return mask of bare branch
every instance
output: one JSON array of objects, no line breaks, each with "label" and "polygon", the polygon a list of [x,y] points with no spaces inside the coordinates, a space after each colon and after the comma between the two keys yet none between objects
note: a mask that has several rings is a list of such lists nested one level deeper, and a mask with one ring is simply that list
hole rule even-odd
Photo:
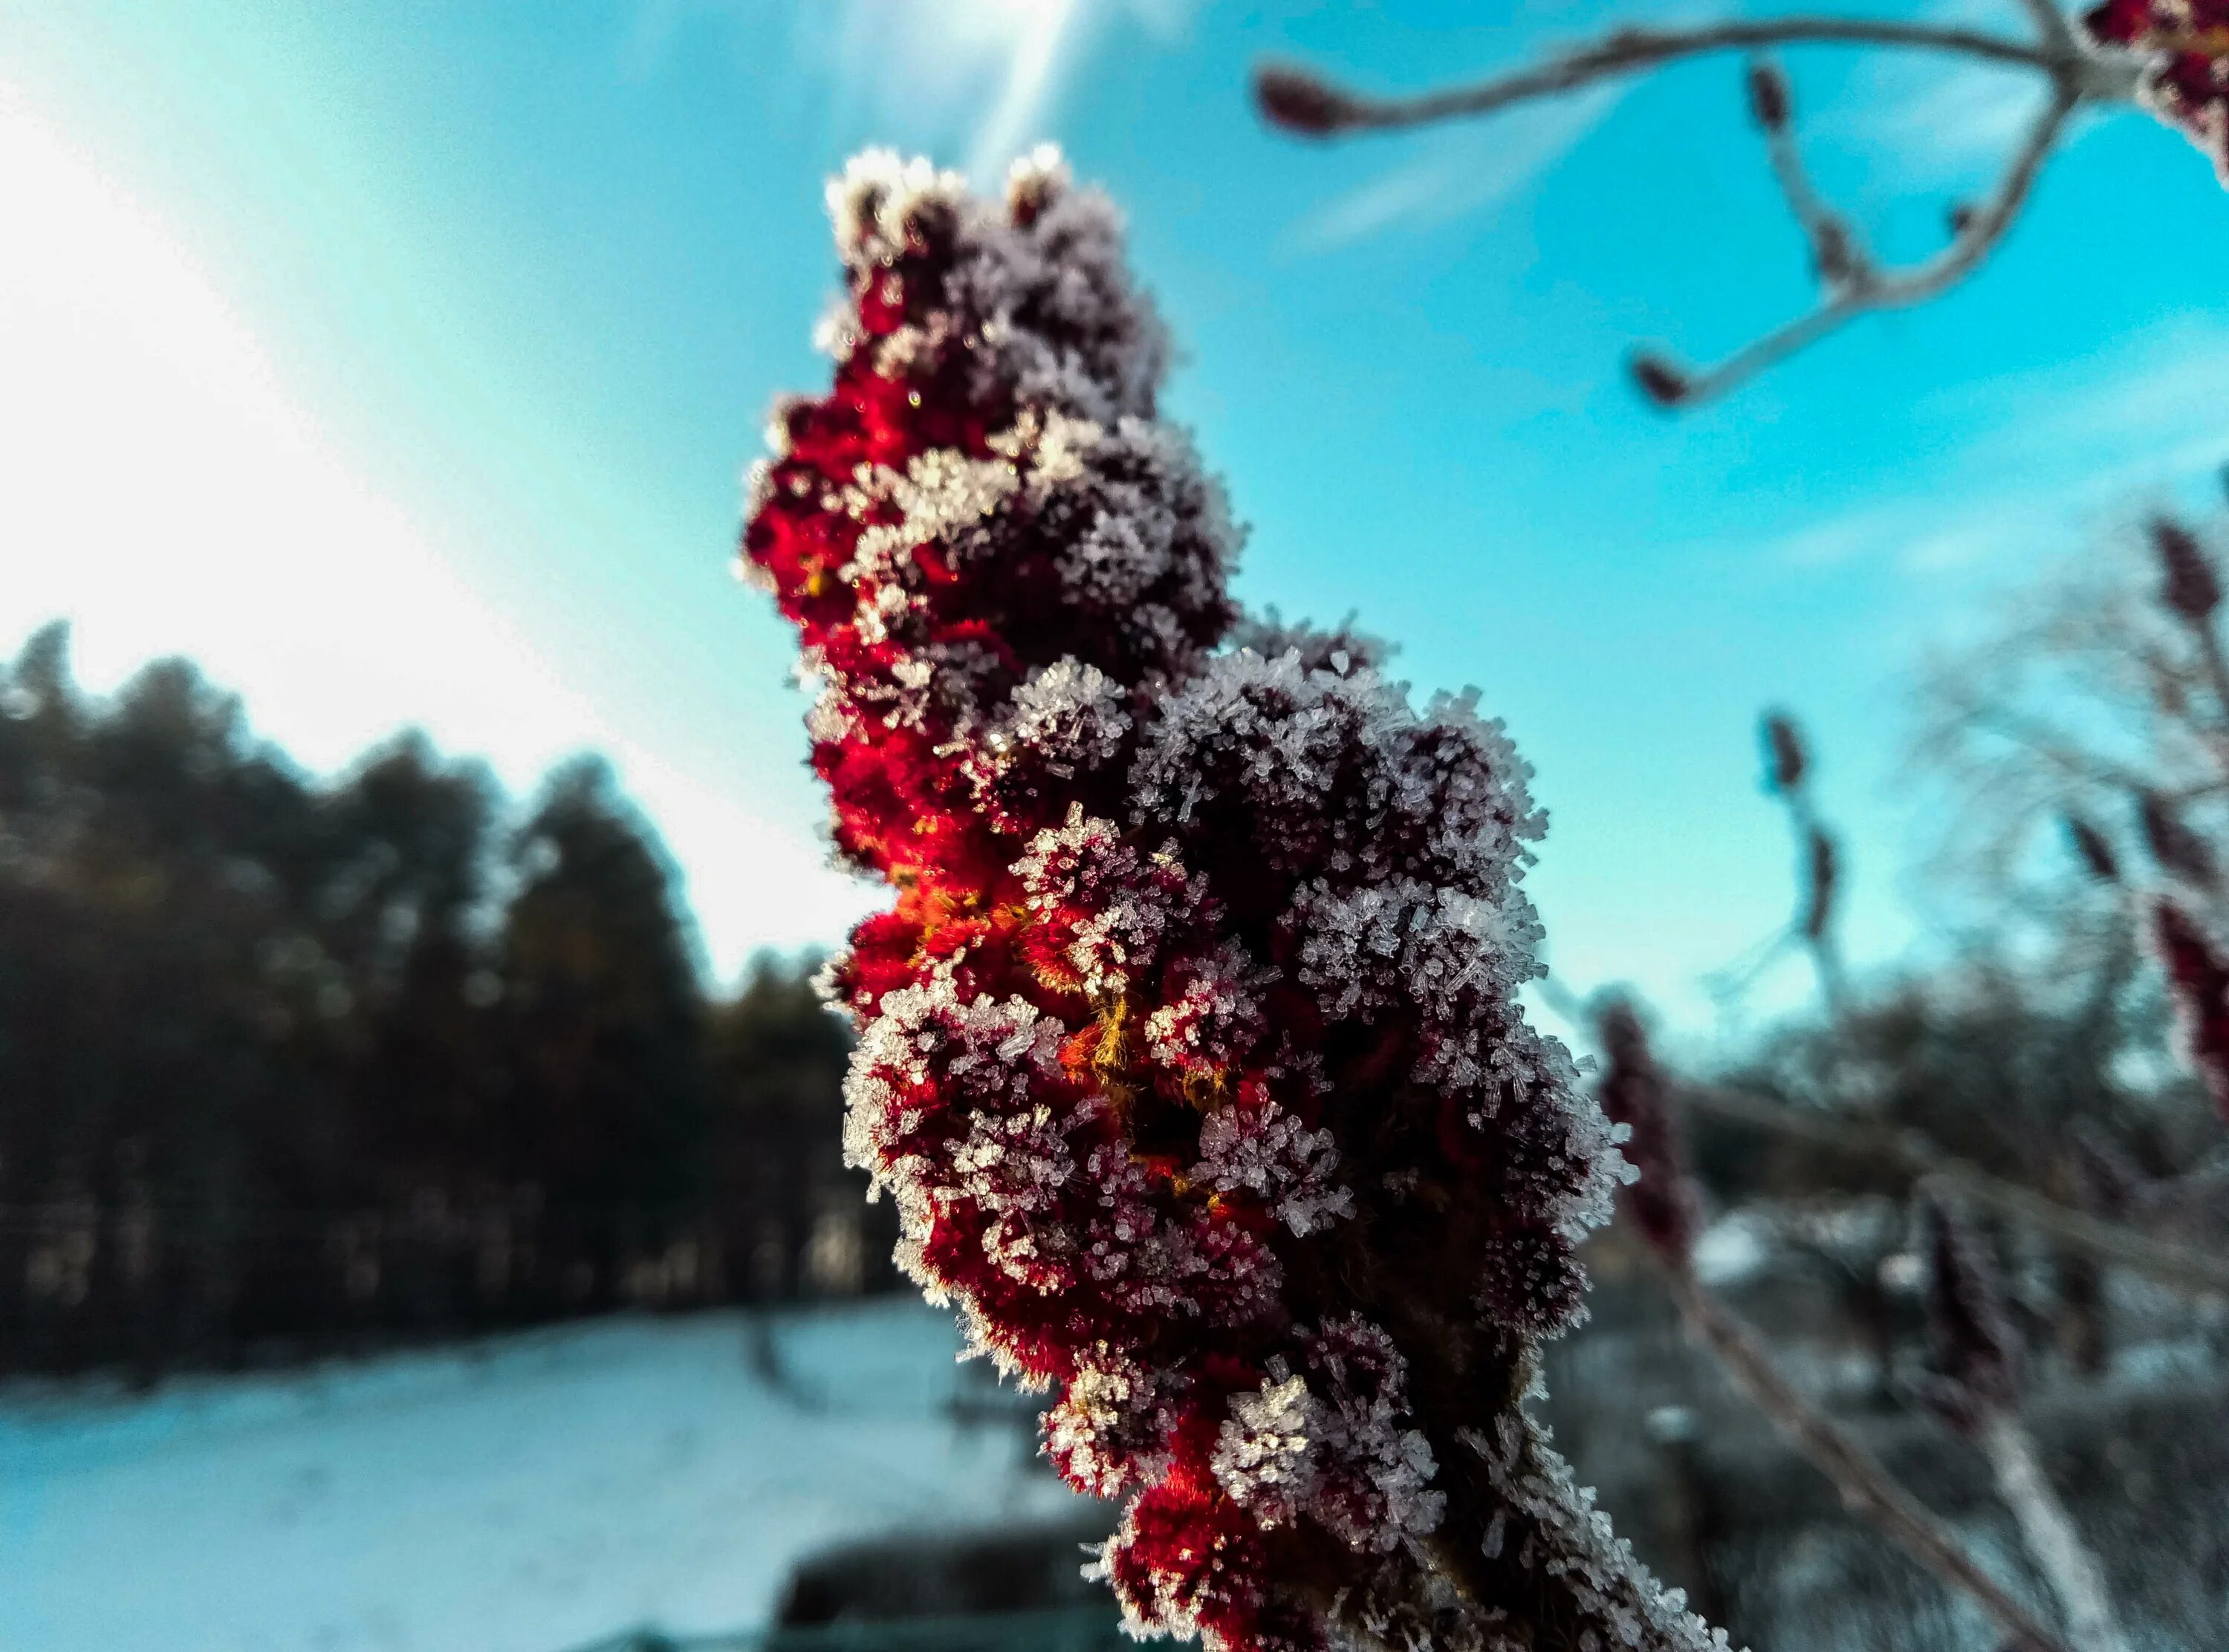
[{"label": "bare branch", "polygon": [[[2004,708],[1975,699],[1962,709],[1965,724],[1993,734],[2029,751],[2066,779],[2134,793],[2146,787],[2143,772],[2059,739],[2053,730]],[[2171,795],[2188,797],[2187,791]]]},{"label": "bare branch", "polygon": [[1972,273],[1999,244],[2030,195],[2035,182],[2083,95],[2069,80],[2055,80],[2052,98],[2030,128],[1990,200],[1970,214],[1950,245],[1932,259],[1901,272],[1861,268],[1857,277],[1835,288],[1816,310],[1765,336],[1708,370],[1685,373],[1686,402],[1691,404],[1719,396],[1861,315],[1915,305],[1937,297]]},{"label": "bare branch", "polygon": [[2052,0],[2019,0],[2019,4],[2033,22],[2040,39],[2047,47],[2071,54],[2081,51],[2076,35],[2065,15]]},{"label": "bare branch", "polygon": [[1272,62],[1256,71],[1256,105],[1269,122],[1294,133],[1320,138],[1369,131],[1390,131],[1484,115],[1710,53],[1828,43],[1929,51],[1996,67],[2036,73],[2052,92],[1988,202],[1953,211],[1951,244],[1932,259],[1902,270],[1882,270],[1809,182],[1789,128],[1786,81],[1762,61],[1750,70],[1751,109],[1766,134],[1775,172],[1808,241],[1827,295],[1819,306],[1707,369],[1693,371],[1654,349],[1637,350],[1628,365],[1640,391],[1660,407],[1686,407],[1720,395],[1861,315],[1925,303],[1970,275],[2002,240],[2077,108],[2086,103],[2126,103],[2135,99],[2143,67],[2133,58],[2087,50],[2053,0],[2018,0],[2038,33],[2033,41],[1969,28],[1889,20],[1802,15],[1765,19],[1732,19],[1687,28],[1629,27],[1470,85],[1407,97],[1377,97],[1349,89],[1302,67]]},{"label": "bare branch", "polygon": [[[1845,1019],[1850,1002],[1833,928],[1843,874],[1838,842],[1823,823],[1814,804],[1810,784],[1808,750],[1798,726],[1787,712],[1774,710],[1765,713],[1760,723],[1770,765],[1768,786],[1785,804],[1803,859],[1802,900],[1790,933],[1802,940],[1812,956],[1830,1021]],[[1761,90],[1770,84],[1752,77],[1752,94],[1761,113],[1786,111],[1784,91]]]},{"label": "bare branch", "polygon": [[1885,1165],[1919,1182],[1937,1182],[1954,1188],[1969,1201],[2105,1262],[2117,1264],[2185,1293],[2229,1298],[2229,1261],[2074,1210],[1941,1151],[1914,1132],[1893,1130],[1799,1110],[1752,1093],[1718,1087],[1682,1087],[1682,1100],[1700,1111],[1834,1149],[1853,1169]]},{"label": "bare branch", "polygon": [[1817,279],[1831,291],[1861,285],[1871,275],[1872,261],[1847,220],[1828,206],[1812,183],[1794,138],[1790,97],[1785,75],[1771,60],[1760,58],[1750,65],[1749,86],[1751,115],[1765,138],[1770,164],[1791,213],[1806,236]]},{"label": "bare branch", "polygon": [[1288,130],[1311,136],[1404,129],[1484,114],[1690,57],[1725,51],[1750,51],[1802,43],[1831,42],[1928,50],[2058,74],[2067,54],[2043,45],[1982,30],[1876,19],[1797,16],[1773,19],[1731,20],[1682,29],[1627,27],[1527,67],[1495,75],[1469,86],[1404,98],[1375,98],[1341,87],[1307,70],[1289,65],[1267,64],[1256,73],[1256,98],[1265,115]]},{"label": "bare branch", "polygon": [[2223,1193],[2229,1190],[2229,1156],[2219,1156],[2176,1177],[2160,1181],[2137,1189],[2134,1196],[2136,1207],[2147,1218],[2170,1221],[2195,1213],[2219,1201]]},{"label": "bare branch", "polygon": [[1835,1485],[1847,1508],[1865,1516],[1911,1557],[1986,1608],[2019,1644],[2053,1652],[2067,1652],[2066,1643],[1995,1579],[1980,1568],[1933,1514],[1896,1482],[1870,1450],[1812,1405],[1782,1373],[1752,1333],[1684,1267],[1667,1266],[1662,1271],[1689,1332],[1705,1345],[1781,1431]]},{"label": "bare branch", "polygon": [[2058,1595],[2073,1642],[2086,1652],[2127,1652],[2129,1644],[2119,1626],[2101,1568],[2036,1459],[2031,1437],[2015,1416],[1998,1413],[1982,1424],[1978,1437],[2004,1502],[2013,1513],[2028,1553]]}]

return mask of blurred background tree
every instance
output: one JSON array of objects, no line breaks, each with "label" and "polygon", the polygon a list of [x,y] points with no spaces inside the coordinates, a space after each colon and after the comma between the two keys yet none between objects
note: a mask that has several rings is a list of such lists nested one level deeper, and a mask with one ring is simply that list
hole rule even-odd
[{"label": "blurred background tree", "polygon": [[862,1184],[842,1169],[838,1124],[848,1033],[811,990],[807,967],[762,959],[732,1002],[710,994],[669,861],[602,762],[582,758],[559,768],[521,811],[479,765],[446,760],[415,733],[389,741],[331,782],[318,782],[249,735],[236,702],[180,661],[151,665],[110,701],[84,695],[70,678],[67,632],[48,627],[0,676],[0,1361],[29,1369],[226,1360],[398,1334],[443,1334],[596,1309],[849,1292],[888,1282],[887,1234],[862,1235]]}]

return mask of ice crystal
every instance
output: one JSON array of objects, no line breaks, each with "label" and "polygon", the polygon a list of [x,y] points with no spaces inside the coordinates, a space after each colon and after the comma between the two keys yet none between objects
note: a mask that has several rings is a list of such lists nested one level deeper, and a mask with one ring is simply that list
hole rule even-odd
[{"label": "ice crystal", "polygon": [[1339,1158],[1330,1130],[1311,1130],[1267,1098],[1243,1098],[1207,1116],[1199,1128],[1199,1158],[1191,1179],[1221,1194],[1248,1193],[1259,1199],[1299,1237],[1329,1226],[1334,1220],[1353,1213],[1351,1194],[1332,1180]]},{"label": "ice crystal", "polygon": [[2084,28],[2093,43],[2138,54],[2148,60],[2142,90],[2142,99],[2166,122],[2179,128],[2210,157],[2224,182],[2229,182],[2229,0],[2106,0],[2084,15]]},{"label": "ice crystal", "polygon": [[855,161],[829,194],[849,291],[819,336],[836,364],[831,394],[784,403],[749,486],[743,560],[799,630],[815,770],[830,790],[838,851],[896,890],[895,906],[860,925],[824,985],[862,1029],[847,1087],[846,1155],[899,1209],[901,1264],[932,1298],[956,1305],[973,1347],[1027,1386],[1057,1391],[1044,1419],[1045,1454],[1077,1488],[1129,1500],[1101,1562],[1137,1631],[1197,1635],[1217,1652],[1301,1652],[1354,1631],[1487,1652],[1538,1589],[1448,1570],[1493,1520],[1531,1553],[1571,1535],[1527,1503],[1454,1504],[1442,1471],[1461,1425],[1509,1420],[1445,1410],[1525,1391],[1536,1341],[1578,1317],[1577,1238],[1605,1216],[1622,1162],[1565,1050],[1527,1025],[1515,995],[1538,972],[1538,925],[1518,884],[1543,824],[1509,740],[1465,695],[1415,705],[1361,633],[1238,623],[1227,588],[1237,535],[1188,440],[1155,413],[1166,340],[1123,269],[1116,216],[1044,152],[1019,167],[1002,202],[970,199],[955,176],[881,151]]},{"label": "ice crystal", "polygon": [[1215,1476],[1230,1496],[1270,1527],[1291,1522],[1305,1508],[1314,1475],[1309,1450],[1320,1424],[1304,1379],[1296,1375],[1278,1376],[1285,1368],[1281,1358],[1258,1389],[1234,1396],[1209,1462]]}]

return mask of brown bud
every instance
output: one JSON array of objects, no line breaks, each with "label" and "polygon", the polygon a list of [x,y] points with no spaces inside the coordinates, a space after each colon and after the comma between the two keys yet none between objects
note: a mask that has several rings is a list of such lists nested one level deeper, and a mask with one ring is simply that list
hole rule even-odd
[{"label": "brown bud", "polygon": [[1597,1098],[1609,1122],[1627,1126],[1629,1133],[1620,1151],[1637,1176],[1621,1191],[1620,1202],[1642,1239],[1668,1263],[1683,1269],[1690,1257],[1699,1224],[1696,1194],[1687,1175],[1679,1124],[1673,1113],[1670,1079],[1655,1059],[1645,1028],[1633,1005],[1616,997],[1597,1010],[1597,1026],[1604,1062]]},{"label": "brown bud", "polygon": [[1970,1429],[1989,1416],[2009,1412],[2019,1404],[2020,1352],[2018,1335],[2006,1314],[1995,1258],[1955,1210],[1932,1197],[1924,1206],[1930,1270],[1927,1309],[1930,1363],[1937,1379],[1947,1386],[1941,1411],[1953,1425]]},{"label": "brown bud", "polygon": [[1814,251],[1816,272],[1821,280],[1832,287],[1851,283],[1859,272],[1859,256],[1847,228],[1839,219],[1826,218],[1815,226]]},{"label": "brown bud", "polygon": [[1784,73],[1770,60],[1760,59],[1750,61],[1747,74],[1747,87],[1750,115],[1763,131],[1776,135],[1786,130],[1792,114],[1789,86]]},{"label": "brown bud", "polygon": [[2153,912],[2155,941],[2176,1004],[2187,1055],[2207,1088],[2223,1119],[2229,1122],[2229,964],[2225,964],[2208,934],[2170,900],[2157,900]]},{"label": "brown bud", "polygon": [[1766,713],[1760,722],[1767,765],[1766,784],[1769,791],[1781,794],[1789,793],[1802,785],[1808,769],[1808,754],[1797,726],[1788,714],[1776,710]]},{"label": "brown bud", "polygon": [[2161,869],[2174,877],[2194,885],[2209,886],[2215,880],[2215,867],[2211,852],[2203,838],[2185,823],[2172,804],[2157,792],[2147,789],[2139,793],[2139,823],[2149,852]]},{"label": "brown bud", "polygon": [[1816,941],[1825,937],[1832,919],[1840,874],[1838,851],[1834,838],[1815,825],[1808,829],[1807,847],[1808,875],[1807,904],[1802,929],[1807,939]]},{"label": "brown bud", "polygon": [[1683,370],[1654,352],[1638,351],[1629,359],[1629,370],[1640,391],[1658,407],[1669,408],[1681,406],[1692,397],[1693,387],[1691,379]]},{"label": "brown bud", "polygon": [[2100,830],[2088,821],[2078,816],[2069,815],[2065,823],[2070,840],[2076,852],[2093,877],[2104,883],[2118,884],[2121,875],[2117,855],[2110,842]]},{"label": "brown bud", "polygon": [[2162,569],[2162,602],[2191,624],[2204,623],[2220,603],[2221,591],[2217,575],[2195,536],[2185,526],[2162,515],[2150,523],[2150,535]]},{"label": "brown bud", "polygon": [[1253,81],[1256,106],[1268,123],[1288,132],[1312,137],[1327,136],[1359,124],[1362,108],[1357,100],[1305,69],[1272,63],[1257,67]]}]

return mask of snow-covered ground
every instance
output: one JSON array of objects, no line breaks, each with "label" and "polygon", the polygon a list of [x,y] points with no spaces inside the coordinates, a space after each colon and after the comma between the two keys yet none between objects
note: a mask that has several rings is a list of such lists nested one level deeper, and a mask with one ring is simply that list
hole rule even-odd
[{"label": "snow-covered ground", "polygon": [[792,1560],[833,1539],[913,1525],[962,1526],[1073,1507],[1018,1429],[959,1421],[949,1402],[983,1387],[980,1367],[959,1368],[950,1318],[909,1299],[787,1316],[771,1321],[783,1380],[768,1380],[744,1315],[604,1322],[289,1374],[181,1380],[138,1399],[72,1388],[0,1388],[0,1652],[558,1652],[637,1623],[687,1633],[763,1621]]}]

